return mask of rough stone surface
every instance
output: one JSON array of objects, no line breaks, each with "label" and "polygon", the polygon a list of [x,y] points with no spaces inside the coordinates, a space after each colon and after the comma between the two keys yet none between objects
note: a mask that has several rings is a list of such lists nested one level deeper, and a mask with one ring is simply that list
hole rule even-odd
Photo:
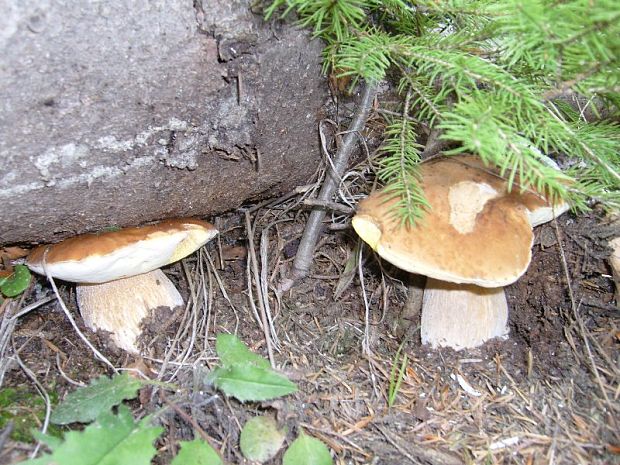
[{"label": "rough stone surface", "polygon": [[146,2],[109,1],[92,2],[0,0],[0,193],[0,244],[55,241],[71,235],[112,226],[134,225],[171,216],[207,216],[235,208],[246,201],[280,193],[308,180],[318,164],[316,116],[327,95],[320,74],[320,43],[309,40],[307,34],[291,26],[266,24],[249,10],[250,0],[157,0]]}]

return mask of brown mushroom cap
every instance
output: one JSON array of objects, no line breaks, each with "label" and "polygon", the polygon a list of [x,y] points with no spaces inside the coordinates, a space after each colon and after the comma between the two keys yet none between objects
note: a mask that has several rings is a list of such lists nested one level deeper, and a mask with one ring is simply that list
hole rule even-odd
[{"label": "brown mushroom cap", "polygon": [[45,259],[45,268],[54,277],[73,282],[84,283],[101,283],[148,272],[183,258],[198,249],[217,234],[215,227],[207,222],[195,219],[186,218],[163,221],[159,223],[140,227],[135,227],[95,234],[87,234],[74,237],[57,244],[40,246],[33,250],[27,260],[28,266],[37,273],[44,274],[43,260]]},{"label": "brown mushroom cap", "polygon": [[353,226],[359,235],[383,258],[402,269],[444,281],[490,287],[505,286],[517,280],[526,270],[530,262],[533,234],[530,219],[533,211],[550,206],[545,198],[531,191],[519,192],[517,187],[508,193],[506,181],[474,156],[455,156],[430,160],[420,165],[422,188],[432,209],[413,227],[405,226],[392,208],[397,200],[384,191],[375,192],[359,203],[357,215],[353,219]]}]

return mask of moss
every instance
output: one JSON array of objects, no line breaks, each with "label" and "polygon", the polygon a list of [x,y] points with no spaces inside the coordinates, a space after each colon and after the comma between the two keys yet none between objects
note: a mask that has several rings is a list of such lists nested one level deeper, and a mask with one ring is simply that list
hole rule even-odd
[{"label": "moss", "polygon": [[[32,433],[33,430],[40,430],[44,422],[46,409],[44,400],[38,393],[30,391],[27,387],[8,387],[0,390],[0,429],[6,428],[10,421],[14,424],[11,434],[11,439],[21,442],[35,442]],[[51,424],[48,428],[48,434],[59,437],[61,436],[61,429]],[[52,406],[56,405],[58,401],[58,393],[53,390],[48,392]]]}]

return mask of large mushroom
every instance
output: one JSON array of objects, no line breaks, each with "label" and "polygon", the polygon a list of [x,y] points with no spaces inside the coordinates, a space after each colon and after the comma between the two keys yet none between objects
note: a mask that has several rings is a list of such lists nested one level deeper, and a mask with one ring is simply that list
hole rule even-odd
[{"label": "large mushroom", "polygon": [[533,239],[532,228],[566,211],[567,206],[563,204],[552,205],[542,194],[530,190],[508,189],[508,182],[474,156],[461,155],[430,160],[420,165],[421,184],[431,208],[414,227],[403,225],[393,207],[397,199],[390,193],[381,190],[373,193],[359,204],[357,213],[352,222],[357,233],[383,258],[401,269],[427,277],[422,306],[421,327],[422,342],[434,346],[446,346],[458,349],[475,347],[492,338],[506,335],[508,310],[503,287],[516,281],[526,270],[530,262]]},{"label": "large mushroom", "polygon": [[111,338],[117,346],[131,352],[138,353],[137,338],[141,334],[140,323],[158,307],[174,308],[183,305],[183,299],[174,285],[159,268],[176,261],[194,252],[217,234],[215,227],[209,223],[194,219],[173,219],[150,225],[92,234],[79,235],[56,244],[39,246],[31,252],[27,259],[27,264],[34,272],[77,283],[76,294],[79,308],[86,325],[93,330],[104,330],[110,332]]}]

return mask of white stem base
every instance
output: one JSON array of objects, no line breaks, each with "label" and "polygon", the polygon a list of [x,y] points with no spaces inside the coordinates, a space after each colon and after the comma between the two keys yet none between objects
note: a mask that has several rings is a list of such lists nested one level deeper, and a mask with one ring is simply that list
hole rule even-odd
[{"label": "white stem base", "polygon": [[473,285],[466,285],[449,283],[428,278],[424,292],[421,323],[421,338],[423,344],[429,344],[433,347],[449,347],[458,350],[480,346],[486,341],[492,338],[506,336],[508,332],[507,322],[508,318],[508,307],[503,288],[484,288]]},{"label": "white stem base", "polygon": [[173,308],[183,305],[183,299],[174,285],[160,269],[147,273],[100,284],[78,284],[76,288],[77,300],[80,311],[87,327],[94,331],[101,330],[108,331],[113,342],[120,348],[133,353],[138,353],[137,339],[141,333],[140,327],[142,320],[158,307],[166,307]]}]

